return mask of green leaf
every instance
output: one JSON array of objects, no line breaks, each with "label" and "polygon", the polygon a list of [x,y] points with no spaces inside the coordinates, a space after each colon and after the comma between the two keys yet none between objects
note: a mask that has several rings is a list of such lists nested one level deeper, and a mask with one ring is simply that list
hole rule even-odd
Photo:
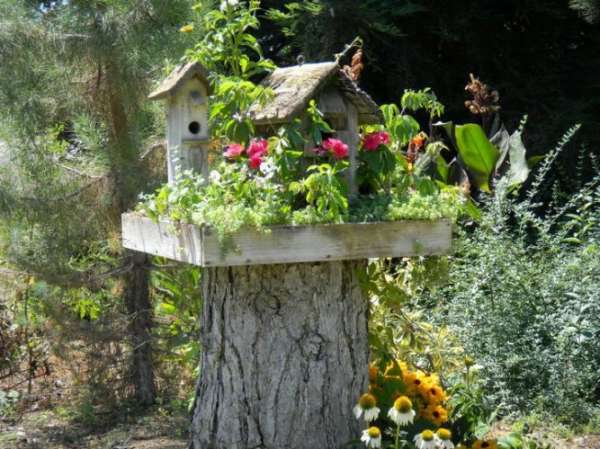
[{"label": "green leaf", "polygon": [[441,180],[445,183],[449,182],[448,181],[449,170],[448,165],[445,160],[441,155],[438,155],[436,159],[436,167],[437,173]]},{"label": "green leaf", "polygon": [[402,145],[406,145],[410,140],[413,137],[419,132],[420,128],[419,124],[412,116],[408,115],[402,115],[395,118],[392,130],[392,137],[399,141]]},{"label": "green leaf", "polygon": [[534,167],[545,158],[545,155],[536,155],[538,156],[533,156],[527,159],[527,164],[530,169]]},{"label": "green leaf", "polygon": [[466,202],[465,206],[465,211],[475,222],[479,222],[481,219],[481,211],[474,201],[469,197]]},{"label": "green leaf", "polygon": [[476,124],[467,124],[465,125],[457,125],[455,128],[456,142],[461,159],[469,171],[476,186],[482,190],[488,192],[490,191],[489,181],[491,176],[495,169],[495,166],[500,154],[497,148],[490,142],[482,128]]}]

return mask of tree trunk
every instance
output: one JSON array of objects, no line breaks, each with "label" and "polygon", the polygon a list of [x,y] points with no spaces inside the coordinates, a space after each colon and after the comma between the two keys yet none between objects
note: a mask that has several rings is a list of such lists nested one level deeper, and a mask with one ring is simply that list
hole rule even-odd
[{"label": "tree trunk", "polygon": [[129,320],[129,337],[132,348],[132,380],[135,390],[135,396],[140,405],[148,406],[154,403],[156,393],[153,370],[151,337],[152,321],[152,307],[149,296],[148,270],[145,266],[147,259],[146,254],[132,252],[133,267],[125,279],[125,287],[124,298]]},{"label": "tree trunk", "polygon": [[217,268],[203,270],[202,284],[204,299],[201,332],[202,356],[192,426],[192,448],[197,449],[336,449],[359,437],[359,424],[352,414],[354,403],[368,385],[367,301],[362,295],[356,272],[362,262],[314,263]]}]

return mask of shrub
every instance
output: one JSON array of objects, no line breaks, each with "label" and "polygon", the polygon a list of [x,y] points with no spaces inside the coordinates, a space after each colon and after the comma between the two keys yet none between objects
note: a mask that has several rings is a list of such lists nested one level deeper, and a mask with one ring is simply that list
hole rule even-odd
[{"label": "shrub", "polygon": [[600,175],[566,201],[556,201],[542,210],[535,200],[553,161],[571,136],[571,131],[556,149],[550,153],[523,199],[519,200],[500,182],[495,193],[484,201],[481,221],[475,228],[460,230],[454,259],[450,264],[449,277],[451,284],[440,290],[428,292],[430,304],[439,301],[441,305],[434,314],[436,320],[450,327],[481,366],[487,391],[504,412],[541,410],[549,412],[568,423],[581,423],[589,420],[600,403],[600,201]]}]

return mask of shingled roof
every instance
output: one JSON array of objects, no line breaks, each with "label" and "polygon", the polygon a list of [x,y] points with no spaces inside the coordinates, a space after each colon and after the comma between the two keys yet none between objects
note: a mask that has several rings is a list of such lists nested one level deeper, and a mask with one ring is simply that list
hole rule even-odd
[{"label": "shingled roof", "polygon": [[194,76],[198,76],[206,85],[210,87],[208,79],[208,74],[205,68],[198,62],[189,62],[180,65],[175,68],[148,97],[151,100],[161,99],[171,94],[181,86],[186,81],[190,79]]},{"label": "shingled roof", "polygon": [[[256,105],[250,108],[251,116],[256,125],[287,123],[303,113],[306,109],[309,101],[317,96],[325,86],[333,84],[354,104],[358,111],[359,124],[368,124],[381,122],[382,117],[379,108],[367,93],[360,89],[354,81],[343,71],[336,62],[323,62],[306,64],[276,69],[265,78],[261,84],[273,90],[274,94],[273,98],[264,105]],[[173,93],[186,81],[194,76],[199,76],[208,86],[208,74],[204,67],[198,62],[189,62],[179,66],[149,95],[149,99],[162,99]]]},{"label": "shingled roof", "polygon": [[261,84],[273,90],[274,94],[273,98],[263,106],[255,105],[249,110],[254,121],[257,125],[287,123],[304,112],[310,100],[315,98],[325,86],[333,82],[354,105],[358,111],[359,124],[379,123],[382,118],[379,108],[369,95],[362,90],[340,68],[337,62],[323,62],[306,64],[276,69],[263,80]]}]

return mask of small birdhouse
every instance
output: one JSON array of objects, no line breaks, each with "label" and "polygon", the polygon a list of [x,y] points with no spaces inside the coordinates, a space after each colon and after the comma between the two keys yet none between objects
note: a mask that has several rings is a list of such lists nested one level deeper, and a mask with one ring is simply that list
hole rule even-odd
[{"label": "small birdhouse", "polygon": [[[357,187],[355,180],[359,142],[359,125],[380,123],[383,118],[378,106],[367,93],[360,89],[347,72],[341,68],[338,62],[325,62],[302,64],[295,66],[276,69],[260,83],[274,92],[273,98],[265,105],[255,105],[250,111],[258,135],[270,135],[280,126],[291,122],[297,118],[306,121],[303,115],[310,101],[315,100],[325,119],[336,132],[330,137],[337,137],[349,146],[349,182],[351,194],[356,194]],[[307,149],[314,147],[314,142],[306,142]]]},{"label": "small birdhouse", "polygon": [[202,174],[206,177],[208,173],[208,146],[209,140],[208,117],[208,97],[210,93],[210,87],[207,72],[199,62],[192,62],[178,66],[148,97],[153,100],[162,99],[167,100],[167,143],[168,179],[171,184],[183,171],[192,170]]}]

